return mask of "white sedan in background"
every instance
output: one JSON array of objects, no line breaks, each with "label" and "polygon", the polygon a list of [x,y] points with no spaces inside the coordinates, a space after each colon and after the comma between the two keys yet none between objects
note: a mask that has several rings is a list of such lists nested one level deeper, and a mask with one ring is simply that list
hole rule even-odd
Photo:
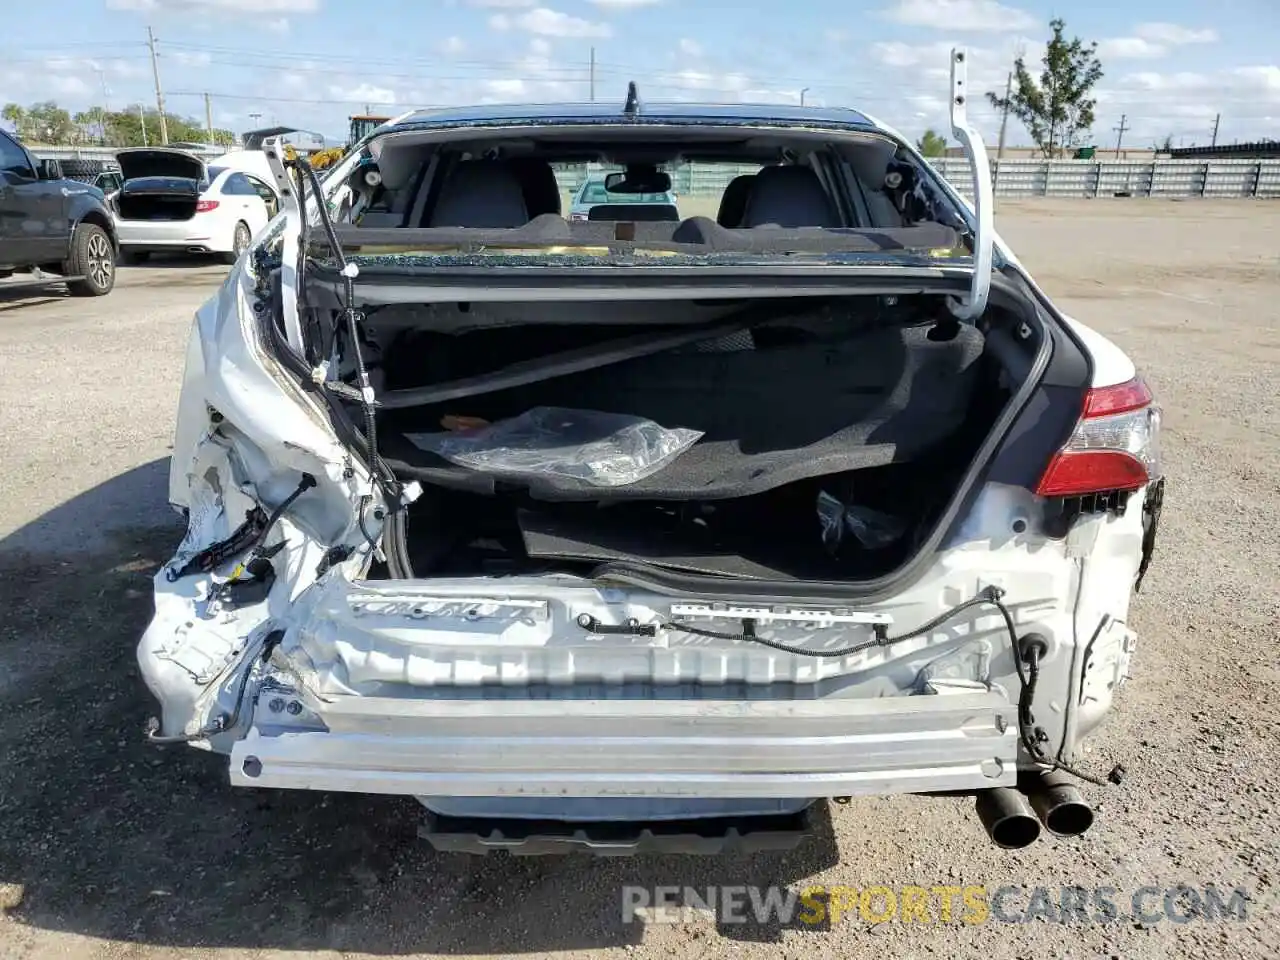
[{"label": "white sedan in background", "polygon": [[140,263],[153,252],[218,253],[227,263],[234,263],[276,211],[278,200],[264,155],[257,151],[236,151],[209,162],[182,150],[162,148],[134,148],[117,153],[124,183],[112,199],[122,257],[125,263]]}]

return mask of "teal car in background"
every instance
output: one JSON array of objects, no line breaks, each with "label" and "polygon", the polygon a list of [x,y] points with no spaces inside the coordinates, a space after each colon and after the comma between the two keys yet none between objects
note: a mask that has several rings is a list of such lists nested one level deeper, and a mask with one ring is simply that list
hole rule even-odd
[{"label": "teal car in background", "polygon": [[[646,208],[643,214],[637,209],[635,219],[679,219],[676,210],[676,197],[673,191],[654,193],[625,193],[608,191],[604,179],[587,179],[573,195],[569,216],[570,221],[585,221],[589,219],[592,208],[598,206],[639,205]],[[594,219],[625,219],[617,214],[602,218],[598,216]]]}]

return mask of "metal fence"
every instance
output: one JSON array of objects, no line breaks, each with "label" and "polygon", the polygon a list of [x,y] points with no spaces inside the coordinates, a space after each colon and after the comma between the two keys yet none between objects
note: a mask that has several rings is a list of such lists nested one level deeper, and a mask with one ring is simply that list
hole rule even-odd
[{"label": "metal fence", "polygon": [[[1280,198],[1280,159],[1219,159],[1205,160],[1159,159],[1151,161],[1065,160],[1019,160],[991,161],[994,190],[998,197],[1103,197],[1126,196],[1141,197]],[[931,162],[938,171],[966,195],[972,184],[971,166],[967,158],[940,158]]]},{"label": "metal fence", "polygon": [[[995,192],[999,197],[1241,197],[1280,198],[1280,159],[1155,160],[1151,161],[1068,160],[1052,161],[1016,160],[990,161]],[[684,164],[672,171],[673,189],[681,196],[718,196],[736,175],[757,172],[759,165],[721,164]],[[930,163],[964,194],[971,190],[971,167],[967,158],[938,158]],[[558,166],[558,176],[563,189],[574,192],[587,177],[602,177],[609,168],[594,163]]]},{"label": "metal fence", "polygon": [[[991,160],[991,169],[997,197],[1237,197],[1280,198],[1280,158],[1258,159],[1160,159],[1152,161],[1096,160]],[[759,165],[729,164],[682,164],[673,171],[673,188],[680,196],[718,196],[733,177],[758,171]],[[114,160],[113,148],[85,147],[36,147],[32,152],[39,158]],[[609,168],[598,164],[557,164],[557,175],[563,189],[573,193],[589,175],[602,177]],[[971,168],[967,159],[949,157],[932,160],[933,166],[966,195],[971,187]]]}]

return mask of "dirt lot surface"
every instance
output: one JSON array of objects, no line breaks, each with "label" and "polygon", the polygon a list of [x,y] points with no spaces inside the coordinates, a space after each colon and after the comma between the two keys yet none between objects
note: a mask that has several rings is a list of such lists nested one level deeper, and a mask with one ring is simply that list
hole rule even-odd
[{"label": "dirt lot surface", "polygon": [[[420,811],[412,800],[230,790],[222,761],[191,750],[147,748],[140,731],[152,707],[137,675],[132,648],[149,612],[149,575],[176,541],[178,530],[164,501],[169,433],[190,314],[221,278],[224,268],[175,265],[123,270],[117,292],[98,302],[0,293],[0,611],[0,957],[222,957],[543,954],[556,953],[788,957],[1274,957],[1280,936],[1280,847],[1275,780],[1280,760],[1280,563],[1280,259],[1280,204],[1100,201],[1003,203],[997,224],[1061,306],[1119,342],[1147,372],[1166,408],[1165,453],[1170,485],[1156,561],[1132,617],[1142,637],[1133,678],[1091,761],[1099,769],[1121,759],[1131,773],[1122,788],[1087,788],[1100,813],[1096,827],[1076,842],[1045,839],[1019,853],[993,849],[962,799],[867,800],[830,808],[830,830],[787,856],[706,860],[476,859],[433,854],[415,835]],[[1033,888],[1115,886],[1121,917],[1112,923],[1055,922],[1051,911],[1028,923],[866,923],[856,910],[837,925],[622,924],[622,885],[855,885],[1016,885],[1004,914],[1026,913]],[[1180,884],[1250,890],[1247,919],[1173,921],[1127,916],[1131,892]]]}]

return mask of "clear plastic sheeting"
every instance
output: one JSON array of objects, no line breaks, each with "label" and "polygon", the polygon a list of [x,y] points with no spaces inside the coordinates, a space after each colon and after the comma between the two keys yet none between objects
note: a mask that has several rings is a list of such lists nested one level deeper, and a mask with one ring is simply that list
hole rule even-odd
[{"label": "clear plastic sheeting", "polygon": [[847,536],[851,536],[858,544],[867,549],[883,549],[898,540],[905,532],[906,526],[901,519],[865,506],[846,504],[825,491],[819,493],[816,505],[822,533],[822,540],[828,551],[834,554],[840,549]]},{"label": "clear plastic sheeting", "polygon": [[576,480],[600,487],[622,487],[651,476],[699,441],[702,432],[683,428],[666,428],[648,419],[626,415],[556,407],[537,407],[513,418],[482,427],[450,433],[408,434],[407,439],[419,448],[467,468],[490,473],[520,476],[548,476]]}]

